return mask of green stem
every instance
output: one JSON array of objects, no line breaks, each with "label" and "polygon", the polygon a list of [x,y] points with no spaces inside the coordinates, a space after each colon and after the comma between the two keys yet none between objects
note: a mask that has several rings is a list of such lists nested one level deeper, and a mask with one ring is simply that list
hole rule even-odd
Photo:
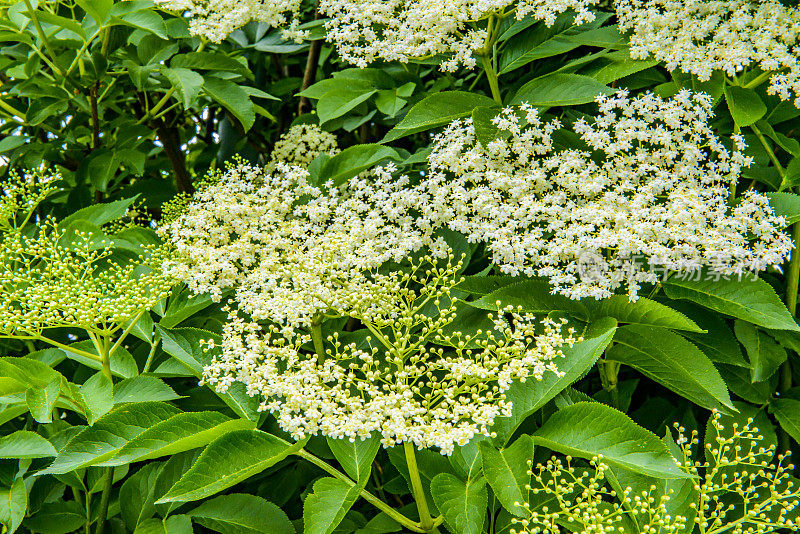
[{"label": "green stem", "polygon": [[618,376],[620,365],[619,363],[614,361],[604,360],[603,369],[606,377],[608,389],[612,399],[613,408],[619,409],[620,404],[619,401]]},{"label": "green stem", "polygon": [[503,102],[500,92],[497,74],[491,59],[488,54],[481,55],[481,57],[484,70],[488,79],[493,99],[500,105],[502,106]]},{"label": "green stem", "polygon": [[403,444],[412,489],[412,493],[416,503],[420,518],[420,527],[426,532],[436,531],[435,525],[428,508],[428,505],[417,465],[414,445],[408,441]]},{"label": "green stem", "polygon": [[38,17],[29,0],[23,0],[26,6],[39,36],[43,43],[45,48],[52,59],[52,62],[48,62],[55,71],[63,76],[64,74],[60,67],[56,63],[56,56],[47,38],[39,21]]},{"label": "green stem", "polygon": [[107,467],[103,490],[102,491],[100,505],[99,514],[95,531],[95,534],[103,534],[107,515],[111,491],[113,484],[114,467]]},{"label": "green stem", "polygon": [[325,354],[322,333],[322,328],[323,316],[320,314],[314,316],[311,322],[311,332],[314,348],[320,363],[325,360]]},{"label": "green stem", "polygon": [[[377,508],[405,527],[414,532],[421,533],[426,532],[420,525],[400,513],[367,491],[362,489],[360,493],[360,496]],[[355,486],[357,484],[348,477],[321,459],[302,449],[294,454],[306,460],[340,480],[351,486]]]},{"label": "green stem", "polygon": [[[785,299],[786,305],[792,316],[796,318],[798,293],[800,282],[800,251],[797,246],[800,242],[800,223],[795,223],[792,227],[792,236],[795,248],[792,253],[786,277],[786,292]],[[760,131],[754,124],[751,128],[761,143],[779,174],[782,184],[786,182],[786,174],[784,168]],[[792,388],[792,372],[790,363],[788,360],[781,365],[779,379],[779,391],[782,395]],[[791,440],[788,434],[783,428],[779,428],[780,451],[784,452],[790,450]]]},{"label": "green stem", "polygon": [[142,374],[149,372],[154,356],[157,347],[160,342],[159,340],[154,340],[150,350],[147,357],[144,367],[142,371]]},{"label": "green stem", "polygon": [[771,72],[764,72],[748,83],[742,86],[747,89],[752,89],[757,87],[761,85],[765,81],[771,77],[773,73]]},{"label": "green stem", "polygon": [[116,342],[108,351],[109,357],[113,355],[116,350],[124,340],[145,312],[144,309],[133,318],[127,328],[125,329]]},{"label": "green stem", "polygon": [[90,353],[86,351],[74,348],[56,341],[48,338],[42,335],[38,335],[27,338],[32,339],[39,340],[66,351],[86,357],[94,360],[100,362],[102,361],[99,355]]}]

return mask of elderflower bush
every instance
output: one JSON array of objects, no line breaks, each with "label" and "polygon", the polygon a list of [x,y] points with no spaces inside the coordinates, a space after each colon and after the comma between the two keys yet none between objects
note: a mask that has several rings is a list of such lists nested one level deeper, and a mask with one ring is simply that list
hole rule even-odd
[{"label": "elderflower bush", "polygon": [[783,5],[776,0],[757,1],[741,0],[704,1],[698,0],[620,0],[615,4],[621,30],[631,31],[631,55],[635,58],[654,57],[665,64],[669,70],[679,68],[684,72],[694,74],[702,81],[709,81],[714,71],[721,71],[733,79],[749,69],[763,71],[770,79],[768,94],[776,94],[783,100],[794,98],[795,107],[800,107],[800,65],[798,61],[800,18],[800,9]]},{"label": "elderflower bush", "polygon": [[[2,534],[214,532],[508,534],[511,529],[555,533],[736,534],[797,531],[798,482],[786,455],[800,440],[797,301],[800,276],[800,152],[794,75],[797,1],[475,0],[90,1],[0,0],[0,237],[4,243],[0,314],[0,519]],[[677,444],[662,432],[675,419],[687,427]],[[14,179],[13,170],[39,168]]]},{"label": "elderflower bush", "polygon": [[507,274],[548,277],[555,292],[574,298],[607,298],[622,286],[633,301],[643,283],[658,284],[665,271],[688,271],[711,265],[722,274],[756,273],[781,264],[793,247],[790,238],[781,231],[787,223],[773,212],[766,197],[748,190],[734,207],[728,204],[729,189],[740,180],[742,169],[752,162],[744,153],[744,138],[733,135],[733,150],[727,149],[709,126],[714,113],[710,96],[684,91],[667,100],[648,93],[633,97],[624,90],[613,96],[597,98],[600,113],[588,120],[581,118],[571,126],[589,148],[556,150],[552,134],[562,126],[558,119],[543,121],[537,109],[523,104],[518,111],[508,107],[492,121],[501,136],[485,145],[478,141],[471,119],[456,121],[434,140],[433,150],[428,159],[432,174],[421,186],[432,198],[425,215],[429,219],[439,221],[475,242],[485,242],[495,264]]},{"label": "elderflower bush", "polygon": [[565,461],[554,458],[529,470],[531,501],[539,504],[522,503],[527,516],[514,522],[522,527],[510,531],[540,534],[566,531],[580,533],[604,532],[677,533],[698,530],[711,534],[730,532],[758,534],[795,530],[798,526],[798,506],[800,502],[800,482],[792,476],[793,467],[788,456],[780,455],[774,463],[775,445],[766,445],[751,417],[742,425],[731,422],[732,428],[725,429],[721,414],[714,412],[709,420],[702,460],[694,459],[699,441],[697,430],[684,437],[684,427],[675,426],[681,433],[674,447],[679,450],[683,469],[695,477],[690,481],[691,492],[678,494],[674,489],[664,493],[656,484],[637,491],[630,486],[619,489],[614,470],[599,457],[592,458],[587,468],[577,466],[569,456]]}]

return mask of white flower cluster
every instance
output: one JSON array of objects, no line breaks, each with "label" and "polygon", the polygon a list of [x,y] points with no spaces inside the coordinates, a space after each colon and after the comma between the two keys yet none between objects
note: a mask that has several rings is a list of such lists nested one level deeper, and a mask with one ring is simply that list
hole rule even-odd
[{"label": "white flower cluster", "polygon": [[794,466],[788,462],[789,453],[773,463],[775,445],[765,446],[763,437],[752,424],[752,418],[742,426],[734,423],[726,430],[719,413],[715,411],[709,423],[705,446],[699,451],[703,461],[693,460],[693,447],[699,444],[696,430],[688,437],[683,435],[684,428],[676,425],[680,433],[677,444],[671,447],[680,458],[683,470],[692,476],[693,494],[684,515],[677,514],[670,502],[672,495],[676,498],[678,506],[686,502],[687,492],[676,495],[655,486],[636,488],[626,487],[619,494],[606,484],[606,474],[610,469],[599,456],[590,462],[591,473],[586,469],[575,469],[569,456],[565,463],[556,458],[527,472],[533,477],[529,486],[530,503],[519,503],[526,511],[525,518],[513,520],[522,530],[512,529],[512,534],[560,534],[560,525],[569,524],[572,532],[584,534],[638,532],[650,534],[674,534],[697,530],[709,534],[735,533],[740,534],[766,534],[774,532],[796,532],[800,526],[797,515],[800,498],[800,486],[792,476]]},{"label": "white flower cluster", "polygon": [[412,252],[434,242],[432,228],[420,228],[411,211],[424,201],[415,189],[408,187],[409,177],[393,177],[394,167],[390,165],[363,174],[338,187],[329,187],[327,191],[307,183],[308,173],[304,168],[278,163],[275,172],[242,164],[231,168],[216,183],[197,192],[194,199],[180,216],[158,231],[175,246],[175,259],[165,264],[166,273],[185,283],[196,293],[208,293],[218,301],[226,290],[235,290],[239,307],[255,319],[274,321],[288,327],[307,326],[317,312],[333,307],[352,289],[342,289],[340,281],[345,280],[353,288],[366,280],[362,273],[390,261],[402,261]]},{"label": "white flower cluster", "polygon": [[442,454],[451,454],[455,445],[464,445],[477,434],[492,435],[489,428],[497,416],[510,416],[512,406],[503,396],[513,380],[540,379],[545,371],[558,372],[553,360],[563,355],[558,347],[576,342],[571,331],[562,337],[562,324],[546,319],[538,323],[529,315],[506,309],[494,318],[494,329],[474,337],[443,331],[458,315],[450,293],[458,278],[459,262],[440,267],[431,256],[411,265],[410,272],[371,273],[368,279],[325,313],[356,319],[366,326],[366,335],[346,343],[340,340],[338,333],[328,337],[328,349],[310,352],[303,347],[312,343],[312,336],[304,334],[288,335],[275,325],[264,328],[233,313],[223,332],[222,351],[204,371],[205,381],[224,391],[234,380],[246,383],[249,395],[264,395],[260,409],[274,413],[281,427],[298,439],[318,433],[334,438],[363,439],[377,434],[386,448],[408,441],[420,448],[439,447]]},{"label": "white flower cluster", "polygon": [[312,124],[299,124],[292,127],[280,137],[274,146],[270,161],[267,166],[270,170],[276,169],[278,163],[306,167],[318,156],[323,153],[333,156],[339,152],[336,136],[323,130],[319,126]]},{"label": "white flower cluster", "polygon": [[299,23],[296,17],[303,0],[155,0],[156,4],[165,9],[175,12],[188,15],[190,19],[190,31],[192,35],[202,36],[213,42],[218,43],[225,39],[231,32],[252,21],[262,22],[272,27],[280,27],[288,25],[290,31],[295,30]]},{"label": "white flower cluster", "polygon": [[[441,62],[442,70],[455,71],[461,64],[472,68],[475,64],[474,53],[484,47],[489,32],[475,24],[494,15],[505,16],[514,12],[518,20],[528,16],[552,26],[557,15],[569,10],[576,11],[575,23],[580,24],[594,20],[590,7],[597,4],[598,0],[483,0],[319,0],[318,10],[326,16],[327,40],[335,45],[344,60],[362,67],[378,59],[406,62],[412,59],[426,58],[442,54],[449,56]],[[214,42],[219,42],[235,29],[251,21],[260,21],[276,27],[285,26],[284,36],[299,39],[304,35],[297,28],[301,0],[156,0],[161,6],[176,12],[188,13],[192,34],[204,36]]]},{"label": "white flower cluster", "polygon": [[[246,383],[250,395],[263,395],[262,409],[274,412],[281,426],[298,438],[310,434],[357,439],[378,433],[386,446],[413,441],[418,447],[438,447],[446,454],[478,433],[487,434],[496,416],[509,414],[511,407],[502,396],[514,379],[540,378],[545,371],[557,371],[552,360],[561,355],[558,347],[575,342],[571,331],[562,337],[562,324],[506,310],[482,336],[472,337],[447,329],[458,313],[450,294],[462,265],[454,260],[448,244],[415,215],[426,199],[404,176],[396,177],[392,166],[373,169],[337,187],[327,183],[324,189],[310,185],[305,168],[278,163],[274,172],[239,164],[200,191],[182,213],[159,231],[174,245],[175,256],[164,264],[167,273],[187,283],[192,290],[220,299],[230,291],[230,318],[223,331],[222,351],[205,370],[205,381],[224,391],[234,380]],[[359,342],[330,335],[326,351],[321,331],[323,319],[346,317],[362,326]],[[414,253],[425,246],[434,254],[414,261]]]},{"label": "white flower cluster", "polygon": [[668,70],[679,68],[684,72],[695,74],[702,81],[708,80],[714,71],[723,71],[732,78],[751,66],[772,74],[768,92],[787,100],[794,94],[796,107],[800,106],[800,9],[783,5],[777,0],[617,0],[616,7],[621,30],[632,32],[630,41],[632,57],[642,59],[651,56],[666,63]]},{"label": "white flower cluster", "polygon": [[[506,274],[548,277],[556,292],[574,298],[606,298],[623,285],[634,300],[642,283],[659,283],[662,270],[685,271],[712,265],[718,273],[735,274],[780,266],[794,245],[782,230],[787,222],[773,213],[765,196],[748,191],[734,207],[728,205],[729,185],[737,181],[742,167],[749,164],[742,137],[733,136],[734,150],[727,150],[709,127],[713,106],[710,96],[683,91],[668,101],[649,93],[633,98],[623,91],[613,96],[598,98],[599,113],[589,121],[580,119],[572,127],[590,149],[554,150],[552,133],[562,126],[557,119],[545,123],[533,107],[522,105],[519,118],[514,109],[507,109],[494,121],[502,136],[484,146],[477,140],[471,119],[456,121],[435,139],[429,162],[432,172],[421,185],[430,196],[421,217],[428,224],[445,224],[474,242],[485,242],[495,264]],[[592,258],[599,275],[583,276],[584,258]],[[632,257],[646,258],[643,262],[630,261]]]},{"label": "white flower cluster", "polygon": [[471,24],[494,15],[505,16],[515,9],[518,20],[529,15],[550,25],[554,23],[556,15],[571,9],[576,11],[575,24],[592,21],[595,17],[588,9],[596,0],[465,0],[433,0],[422,2],[418,0],[320,0],[320,10],[331,18],[325,23],[328,30],[327,39],[336,44],[339,53],[344,60],[362,67],[378,59],[405,62],[415,58],[425,58],[443,54],[449,57],[441,62],[441,70],[454,71],[461,65],[474,68],[476,61],[472,54],[484,48],[488,35],[487,29]]}]

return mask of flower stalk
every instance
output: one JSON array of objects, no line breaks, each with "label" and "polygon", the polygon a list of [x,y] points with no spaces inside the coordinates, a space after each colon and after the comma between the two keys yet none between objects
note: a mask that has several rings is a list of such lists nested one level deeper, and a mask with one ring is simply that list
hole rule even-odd
[{"label": "flower stalk", "polygon": [[421,528],[426,532],[438,532],[433,518],[431,517],[418,468],[416,460],[415,449],[413,444],[406,441],[403,445],[408,469],[412,492],[419,514]]}]

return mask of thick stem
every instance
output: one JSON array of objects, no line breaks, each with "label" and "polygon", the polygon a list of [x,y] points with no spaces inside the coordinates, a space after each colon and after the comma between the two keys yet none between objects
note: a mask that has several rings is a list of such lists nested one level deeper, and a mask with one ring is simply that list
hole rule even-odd
[{"label": "thick stem", "polygon": [[409,476],[412,488],[412,493],[416,503],[420,518],[420,526],[426,533],[435,530],[434,522],[429,512],[428,505],[422,484],[416,460],[415,449],[413,444],[409,442],[404,442],[404,448],[405,456],[409,472]]},{"label": "thick stem", "polygon": [[[800,240],[800,223],[795,223],[792,227],[792,235],[795,248],[792,253],[788,270],[786,276],[786,292],[785,299],[786,305],[792,316],[796,318],[798,293],[798,288],[800,277],[800,251],[798,247]],[[761,143],[779,174],[782,184],[786,182],[786,173],[783,166],[761,132],[754,124],[751,128]],[[782,395],[792,388],[792,374],[790,361],[786,360],[780,367],[779,390]],[[779,431],[779,444],[781,452],[789,451],[791,444],[790,435],[780,426]]]},{"label": "thick stem", "polygon": [[489,82],[490,87],[493,99],[501,106],[503,104],[498,81],[498,76],[494,67],[492,60],[487,53],[481,56],[483,67]]},{"label": "thick stem", "polygon": [[[360,496],[371,504],[411,531],[421,533],[426,531],[421,529],[421,526],[398,512],[369,492],[361,489]],[[348,477],[321,459],[301,449],[296,455],[308,461],[340,480],[351,486],[355,486],[357,484]]]},{"label": "thick stem", "polygon": [[[313,84],[315,80],[323,40],[319,39],[311,42],[307,57],[307,60],[301,87],[301,91],[305,90]],[[311,106],[309,99],[306,96],[301,96],[298,106],[298,116],[311,111]],[[321,15],[317,7],[315,14],[315,20],[320,18]]]},{"label": "thick stem", "polygon": [[[788,309],[792,315],[796,317],[799,285],[800,285],[800,249],[797,248],[800,243],[800,223],[795,223],[792,227],[792,237],[795,244],[795,248],[792,252],[790,263],[787,273],[786,292],[785,300]],[[780,372],[779,393],[784,394],[792,388],[792,371],[791,364],[788,360],[781,365]],[[779,439],[780,437],[780,452],[790,451],[791,441],[789,434],[780,427]]]},{"label": "thick stem", "polygon": [[186,166],[185,154],[181,148],[180,143],[180,136],[177,128],[169,127],[162,121],[157,130],[158,139],[161,143],[169,160],[175,176],[176,187],[179,192],[184,192],[190,194],[194,192],[194,188],[191,182],[191,178]]},{"label": "thick stem", "polygon": [[95,534],[103,534],[107,515],[111,491],[113,484],[114,467],[107,467],[103,490],[102,490],[99,513],[97,524],[95,530]]},{"label": "thick stem", "polygon": [[100,346],[102,350],[100,355],[101,357],[102,372],[107,377],[112,384],[113,382],[113,376],[111,371],[110,362],[110,357],[109,342],[107,338],[103,337],[99,341]]}]

